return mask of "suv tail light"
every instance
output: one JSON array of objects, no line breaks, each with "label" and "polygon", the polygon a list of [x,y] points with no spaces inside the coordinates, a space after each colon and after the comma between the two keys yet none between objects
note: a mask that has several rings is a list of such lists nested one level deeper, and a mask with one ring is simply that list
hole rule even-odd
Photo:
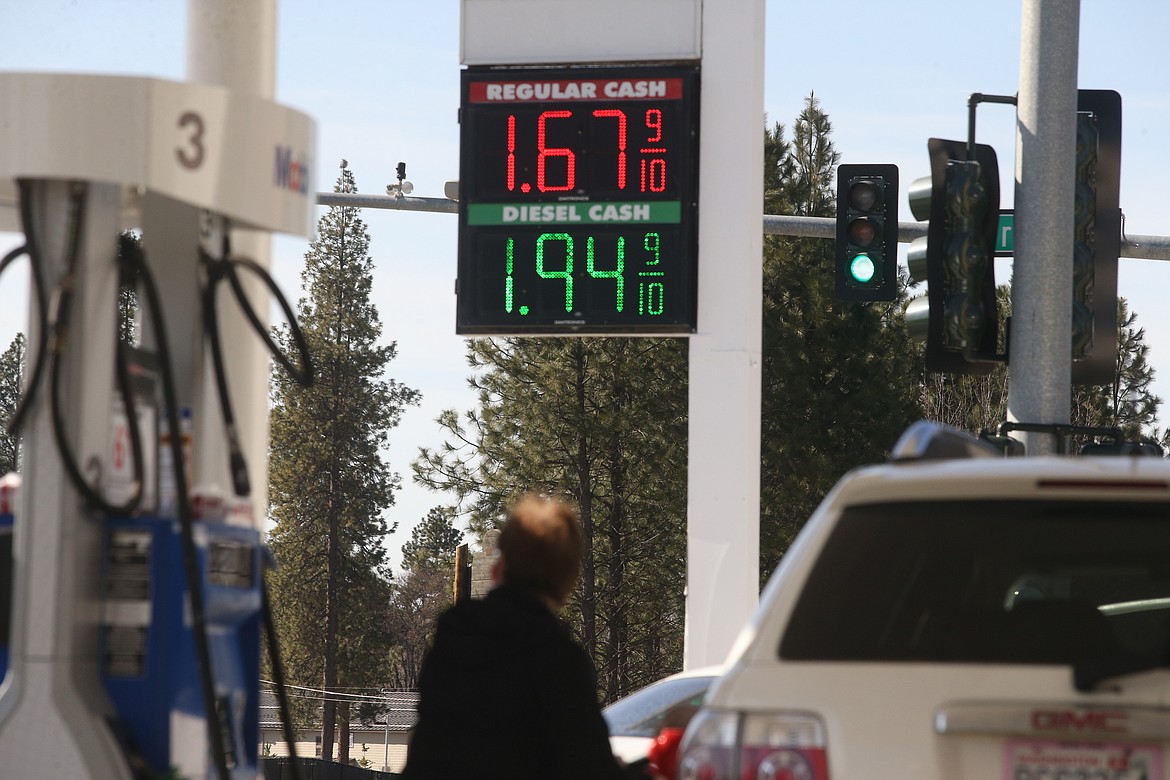
[{"label": "suv tail light", "polygon": [[666,727],[661,730],[649,749],[647,757],[654,776],[663,780],[678,780],[678,752],[684,731],[680,728]]},{"label": "suv tail light", "polygon": [[678,768],[678,780],[732,780],[734,776],[734,752],[738,741],[739,713],[701,709],[690,722],[681,746]]},{"label": "suv tail light", "polygon": [[825,744],[824,729],[819,719],[809,714],[801,713],[746,714],[742,720],[740,746],[740,777],[746,780],[828,780]]},{"label": "suv tail light", "polygon": [[828,780],[824,727],[819,718],[809,713],[783,712],[756,714],[713,711],[703,709],[692,721],[682,744],[678,780]]}]

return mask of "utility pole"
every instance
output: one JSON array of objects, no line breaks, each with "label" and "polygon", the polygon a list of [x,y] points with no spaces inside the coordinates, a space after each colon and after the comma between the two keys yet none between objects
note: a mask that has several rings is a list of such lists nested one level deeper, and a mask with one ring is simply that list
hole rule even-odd
[{"label": "utility pole", "polygon": [[[1015,210],[1015,260],[1012,290],[1013,325],[1010,336],[1011,371],[1007,412],[1010,420],[1047,423],[1069,423],[1071,400],[1071,287],[1074,231],[1073,220],[1080,0],[1024,0],[1021,24],[1021,54],[1017,122]],[[1057,439],[1050,434],[1024,433],[1024,444],[1030,454],[1055,454]]]}]

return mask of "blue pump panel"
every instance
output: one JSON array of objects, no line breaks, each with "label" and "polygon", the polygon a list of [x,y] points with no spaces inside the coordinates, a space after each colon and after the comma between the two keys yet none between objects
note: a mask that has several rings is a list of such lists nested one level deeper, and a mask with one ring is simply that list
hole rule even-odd
[{"label": "blue pump panel", "polygon": [[[167,519],[123,518],[108,520],[104,567],[104,604],[101,669],[104,685],[120,717],[119,728],[131,753],[137,753],[155,773],[164,775],[173,768],[212,767],[204,698],[186,589],[182,539],[177,521]],[[215,706],[219,712],[228,764],[233,778],[256,778],[259,768],[259,637],[261,626],[261,542],[257,530],[214,523],[196,523],[195,530],[215,688]]]},{"label": "blue pump panel", "polygon": [[14,516],[19,500],[20,476],[15,472],[11,472],[0,478],[0,683],[6,677],[10,662],[10,650],[12,630],[11,624],[14,602]]},{"label": "blue pump panel", "polygon": [[11,622],[13,591],[13,513],[0,513],[0,682],[6,676],[9,664],[9,651],[11,632]]}]

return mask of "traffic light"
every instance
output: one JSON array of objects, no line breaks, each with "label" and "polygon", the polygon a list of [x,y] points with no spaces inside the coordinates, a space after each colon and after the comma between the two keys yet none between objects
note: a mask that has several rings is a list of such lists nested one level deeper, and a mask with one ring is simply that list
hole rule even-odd
[{"label": "traffic light", "polygon": [[835,272],[835,297],[844,301],[893,301],[897,295],[897,250],[898,228],[897,213],[898,169],[894,164],[842,164],[838,167]]},{"label": "traffic light", "polygon": [[905,316],[912,332],[926,336],[926,369],[952,373],[988,373],[1004,356],[997,354],[999,322],[993,262],[999,207],[998,164],[994,148],[976,143],[970,157],[965,143],[931,138],[928,143],[932,175],[913,184],[910,191],[910,207],[917,220],[929,219],[928,235],[911,243],[908,259],[913,279],[921,281],[924,272],[928,284],[926,298],[913,301]]},{"label": "traffic light", "polygon": [[1078,90],[1078,99],[1074,220],[1074,248],[1072,282],[1072,383],[1077,384],[1109,384],[1115,380],[1117,355],[1117,272],[1121,233],[1119,197],[1121,125],[1121,98],[1117,92],[1109,90]]},{"label": "traffic light", "polygon": [[1091,308],[1094,274],[1096,195],[1095,180],[1098,139],[1097,125],[1091,114],[1078,112],[1076,134],[1076,171],[1074,197],[1073,291],[1072,332],[1072,355],[1074,359],[1084,358],[1090,353],[1093,342],[1093,312]]}]

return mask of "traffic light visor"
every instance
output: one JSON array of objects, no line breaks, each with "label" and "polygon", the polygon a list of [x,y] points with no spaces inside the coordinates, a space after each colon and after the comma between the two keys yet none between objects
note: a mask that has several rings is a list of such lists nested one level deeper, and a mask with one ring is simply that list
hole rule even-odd
[{"label": "traffic light visor", "polygon": [[874,221],[865,217],[851,220],[848,229],[848,240],[852,245],[860,247],[869,247],[876,237],[878,232],[877,227]]},{"label": "traffic light visor", "polygon": [[849,202],[851,207],[859,211],[868,212],[881,208],[881,191],[880,184],[869,180],[864,180],[851,183],[849,191]]}]

